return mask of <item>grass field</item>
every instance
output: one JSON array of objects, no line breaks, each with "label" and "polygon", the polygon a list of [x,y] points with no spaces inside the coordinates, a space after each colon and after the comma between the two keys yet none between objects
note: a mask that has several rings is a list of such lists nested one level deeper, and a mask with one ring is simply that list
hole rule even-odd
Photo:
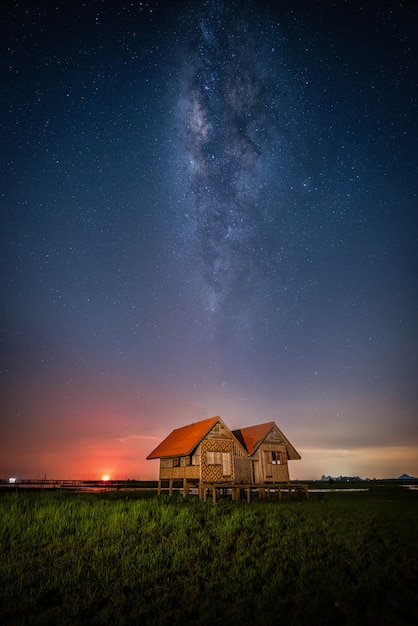
[{"label": "grass field", "polygon": [[253,502],[220,500],[216,506],[196,499],[121,492],[91,494],[60,491],[4,492],[0,494],[0,623],[17,625],[104,624],[203,625],[320,625],[335,624],[397,626],[416,623],[418,612],[418,492],[395,485],[370,485],[368,492],[314,494],[307,502]]}]

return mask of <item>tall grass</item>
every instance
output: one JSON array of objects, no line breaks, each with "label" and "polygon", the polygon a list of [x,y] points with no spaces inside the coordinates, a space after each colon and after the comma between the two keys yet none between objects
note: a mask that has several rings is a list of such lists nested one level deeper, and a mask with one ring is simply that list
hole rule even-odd
[{"label": "tall grass", "polygon": [[405,625],[414,623],[418,610],[417,592],[418,586],[418,493],[395,487],[382,487],[365,494],[328,494],[306,502],[231,502],[221,499],[216,507],[193,498],[143,497],[138,494],[75,494],[63,492],[0,493],[0,619],[3,624],[200,624],[256,625],[353,624]]}]

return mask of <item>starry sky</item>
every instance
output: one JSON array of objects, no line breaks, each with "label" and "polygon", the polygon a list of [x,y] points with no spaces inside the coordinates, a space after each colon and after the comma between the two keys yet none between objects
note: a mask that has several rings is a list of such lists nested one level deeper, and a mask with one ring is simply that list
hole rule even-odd
[{"label": "starry sky", "polygon": [[289,468],[292,478],[320,478],[321,474],[393,477],[405,472],[418,477],[418,350],[417,83],[416,3],[306,0],[128,2],[59,0],[50,2],[24,0],[2,3],[0,85],[1,319],[0,323],[1,407],[0,477],[97,478],[106,473],[115,478],[156,479],[159,463],[144,458],[172,429],[219,414],[231,429],[274,420],[303,457]]}]

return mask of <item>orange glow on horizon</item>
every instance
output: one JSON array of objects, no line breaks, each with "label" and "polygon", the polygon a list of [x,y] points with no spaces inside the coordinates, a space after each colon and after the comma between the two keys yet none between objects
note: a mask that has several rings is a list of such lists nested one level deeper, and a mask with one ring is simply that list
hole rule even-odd
[{"label": "orange glow on horizon", "polygon": [[[96,480],[108,481],[113,480],[128,480],[157,481],[159,474],[159,460],[146,460],[147,455],[169,434],[171,426],[156,426],[154,430],[149,430],[145,436],[138,432],[123,434],[111,432],[105,437],[101,437],[95,432],[89,436],[73,439],[69,436],[64,439],[55,440],[56,445],[45,451],[42,440],[35,440],[33,432],[24,432],[21,438],[12,439],[7,449],[0,454],[0,478],[8,479],[15,476],[19,479],[34,478]],[[296,434],[285,429],[286,433],[303,459],[290,462],[289,468],[291,480],[305,480],[320,479],[322,475],[329,476],[359,476],[363,478],[396,478],[404,473],[418,477],[418,461],[415,445],[411,444],[392,446],[363,446],[354,448],[327,446],[321,441],[317,446],[313,435],[307,443],[308,436],[301,430]],[[21,457],[17,465],[15,448],[18,444]],[[184,422],[193,422],[185,418]]]}]

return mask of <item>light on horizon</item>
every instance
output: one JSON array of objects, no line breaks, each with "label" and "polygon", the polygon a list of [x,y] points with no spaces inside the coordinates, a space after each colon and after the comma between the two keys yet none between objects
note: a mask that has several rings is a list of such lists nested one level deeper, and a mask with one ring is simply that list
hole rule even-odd
[{"label": "light on horizon", "polygon": [[110,480],[110,476],[109,474],[105,474],[103,475],[102,476],[102,481],[106,482]]}]

